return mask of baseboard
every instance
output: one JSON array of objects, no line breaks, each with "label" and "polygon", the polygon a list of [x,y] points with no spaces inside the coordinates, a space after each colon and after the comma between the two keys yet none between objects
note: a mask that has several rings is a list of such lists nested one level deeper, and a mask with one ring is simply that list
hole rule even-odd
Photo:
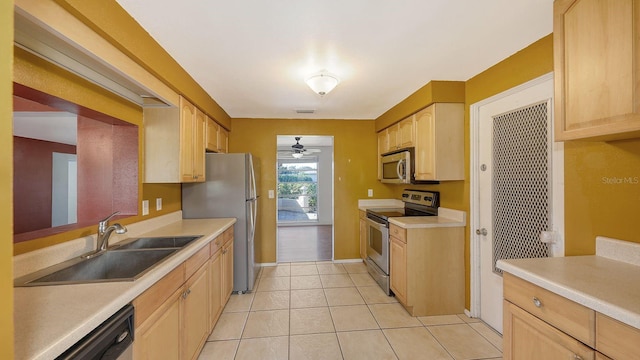
[{"label": "baseboard", "polygon": [[356,259],[338,259],[332,261],[335,263],[362,263],[363,261],[362,259],[358,258]]},{"label": "baseboard", "polygon": [[266,267],[277,266],[277,263],[256,263],[257,266],[262,267]]}]

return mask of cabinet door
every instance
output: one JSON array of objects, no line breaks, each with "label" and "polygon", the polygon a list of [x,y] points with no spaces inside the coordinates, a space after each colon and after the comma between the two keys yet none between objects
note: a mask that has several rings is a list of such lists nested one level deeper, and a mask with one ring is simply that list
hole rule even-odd
[{"label": "cabinet door", "polygon": [[407,305],[407,263],[406,244],[400,240],[394,237],[390,237],[390,286],[396,296],[401,303]]},{"label": "cabinet door", "polygon": [[204,343],[209,332],[210,321],[209,316],[209,288],[208,267],[206,263],[187,281],[182,298],[183,334],[184,359],[193,359],[198,355],[197,352]]},{"label": "cabinet door", "polygon": [[503,356],[504,360],[515,359],[519,360],[558,359],[574,359],[593,360],[595,356],[595,351],[580,342],[509,302],[505,300],[503,304],[504,314]]},{"label": "cabinet door", "polygon": [[415,176],[416,180],[436,180],[435,157],[435,129],[434,106],[432,105],[421,111],[415,115],[415,130],[416,134],[415,151]]},{"label": "cabinet door", "polygon": [[381,155],[389,151],[388,137],[388,133],[387,129],[381,131],[377,133],[378,145],[378,154]]},{"label": "cabinet door", "polygon": [[182,182],[194,182],[194,143],[195,131],[194,124],[196,113],[196,108],[190,103],[181,97],[180,100],[180,107],[181,111],[180,116],[180,169]]},{"label": "cabinet door", "polygon": [[399,149],[399,124],[394,124],[396,125],[393,125],[387,129],[388,135],[388,150],[391,151],[398,149]]},{"label": "cabinet door", "polygon": [[205,132],[206,126],[206,115],[198,110],[196,108],[196,116],[194,122],[194,134],[193,149],[194,153],[193,160],[194,163],[193,168],[194,178],[196,182],[205,182],[205,140],[206,136]]},{"label": "cabinet door", "polygon": [[210,300],[210,329],[213,329],[223,308],[223,279],[222,256],[222,249],[219,249],[212,257],[210,268],[209,296]]},{"label": "cabinet door", "polygon": [[212,118],[206,117],[206,150],[216,152],[218,151],[218,132],[219,126]]},{"label": "cabinet door", "polygon": [[639,72],[640,34],[640,0],[557,0],[554,4],[554,55],[556,140],[566,140],[587,138],[607,140],[620,139],[640,136],[640,106],[638,90],[640,85]]},{"label": "cabinet door", "polygon": [[168,359],[166,360],[180,359],[180,301],[181,291],[179,291],[162,305],[143,325],[136,329],[134,345],[134,354],[135,359],[145,360]]},{"label": "cabinet door", "polygon": [[415,140],[415,123],[414,116],[410,116],[399,123],[399,147],[402,148],[413,147]]},{"label": "cabinet door", "polygon": [[366,235],[367,228],[367,224],[365,220],[361,219],[359,221],[359,233],[360,251],[360,255],[363,260],[366,259],[367,255],[367,233]]},{"label": "cabinet door", "polygon": [[219,125],[218,132],[218,152],[223,153],[227,153],[228,151],[228,131],[222,127],[220,126]]},{"label": "cabinet door", "polygon": [[233,290],[233,239],[224,245],[222,254],[223,256],[223,275],[224,273],[223,282],[223,307],[229,298]]}]

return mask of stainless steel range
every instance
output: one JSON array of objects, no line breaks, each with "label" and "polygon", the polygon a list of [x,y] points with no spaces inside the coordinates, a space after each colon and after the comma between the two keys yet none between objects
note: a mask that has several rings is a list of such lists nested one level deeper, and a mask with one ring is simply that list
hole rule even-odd
[{"label": "stainless steel range", "polygon": [[390,244],[389,235],[389,218],[396,217],[419,216],[437,216],[439,204],[439,192],[432,191],[411,190],[407,189],[403,191],[402,200],[405,206],[401,208],[376,208],[367,210],[367,258],[365,261],[369,273],[378,283],[388,295],[392,295],[389,284],[389,266],[390,259],[389,248]]}]

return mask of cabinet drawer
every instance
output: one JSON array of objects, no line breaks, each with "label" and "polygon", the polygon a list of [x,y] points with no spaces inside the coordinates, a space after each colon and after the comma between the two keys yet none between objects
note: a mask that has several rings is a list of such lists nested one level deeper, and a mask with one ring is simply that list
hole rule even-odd
[{"label": "cabinet drawer", "polygon": [[596,312],[596,349],[600,352],[614,359],[630,359],[636,357],[640,352],[640,329],[637,329],[604,315]]},{"label": "cabinet drawer", "polygon": [[218,236],[210,243],[210,256],[212,256],[220,249],[221,249],[224,243],[224,234],[222,234]]},{"label": "cabinet drawer", "polygon": [[177,289],[182,286],[185,280],[185,268],[184,263],[177,267],[148,289],[132,301],[135,308],[135,327],[137,328],[149,318],[151,314],[163,304],[171,295]]},{"label": "cabinet drawer", "polygon": [[390,231],[389,229],[390,236],[392,236],[405,243],[406,243],[406,229],[405,229],[393,224],[390,224]]},{"label": "cabinet drawer", "polygon": [[205,246],[196,253],[191,256],[190,258],[185,261],[185,279],[189,278],[205,263],[206,263],[210,256],[210,246]]},{"label": "cabinet drawer", "polygon": [[512,275],[508,273],[504,273],[504,298],[537,317],[561,330],[593,348],[595,348],[595,311]]},{"label": "cabinet drawer", "polygon": [[230,241],[233,240],[234,236],[234,226],[232,226],[225,230],[222,235],[223,237],[223,244],[225,244]]}]

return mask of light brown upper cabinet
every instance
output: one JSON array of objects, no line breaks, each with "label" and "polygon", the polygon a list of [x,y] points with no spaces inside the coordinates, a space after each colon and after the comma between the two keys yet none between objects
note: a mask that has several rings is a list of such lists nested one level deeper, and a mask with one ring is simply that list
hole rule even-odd
[{"label": "light brown upper cabinet", "polygon": [[613,140],[640,137],[640,35],[640,0],[556,0],[554,4],[555,140],[559,141],[579,139],[602,140]]},{"label": "light brown upper cabinet", "polygon": [[207,117],[206,122],[206,140],[205,142],[206,146],[206,150],[216,152],[218,151],[218,131],[220,127],[213,119]]},{"label": "light brown upper cabinet", "polygon": [[415,146],[414,145],[415,141],[415,127],[414,114],[393,125],[383,130],[378,133],[378,149],[379,155],[397,150]]},{"label": "light brown upper cabinet", "polygon": [[221,153],[227,153],[228,151],[228,140],[229,134],[227,130],[221,126],[219,126],[218,129],[218,152]]},{"label": "light brown upper cabinet", "polygon": [[228,131],[218,124],[211,118],[207,117],[206,122],[206,150],[211,152],[226,153],[228,152]]},{"label": "light brown upper cabinet", "polygon": [[180,96],[179,107],[163,108],[144,108],[145,149],[145,182],[153,183],[201,182],[205,180],[204,171],[205,137],[206,115],[185,99]]},{"label": "light brown upper cabinet", "polygon": [[464,180],[464,105],[459,103],[435,103],[415,114],[415,180],[420,181],[433,181]]}]

